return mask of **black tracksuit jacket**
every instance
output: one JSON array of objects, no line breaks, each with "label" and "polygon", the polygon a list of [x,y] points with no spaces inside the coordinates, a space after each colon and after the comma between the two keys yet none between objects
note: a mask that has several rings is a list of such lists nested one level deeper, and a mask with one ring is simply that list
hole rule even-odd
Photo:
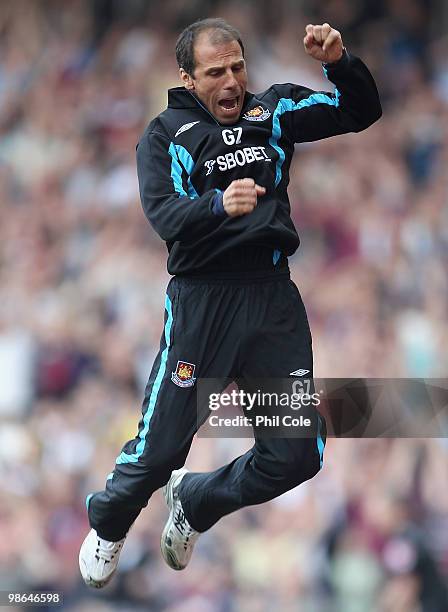
[{"label": "black tracksuit jacket", "polygon": [[[173,275],[204,275],[222,276],[286,266],[287,258],[299,247],[299,238],[290,216],[290,205],[287,193],[290,166],[295,143],[308,142],[340,134],[365,130],[382,115],[378,92],[373,78],[363,61],[346,51],[339,63],[323,65],[326,76],[336,87],[334,92],[316,92],[301,85],[277,84],[258,94],[246,93],[243,110],[238,121],[231,126],[220,124],[192,93],[181,87],[170,89],[168,93],[168,108],[150,123],[137,145],[137,166],[141,198],[144,211],[153,228],[168,245],[168,272]],[[258,204],[252,213],[236,218],[227,217],[222,206],[222,193],[233,180],[250,177],[266,189],[266,194],[258,199]]]}]

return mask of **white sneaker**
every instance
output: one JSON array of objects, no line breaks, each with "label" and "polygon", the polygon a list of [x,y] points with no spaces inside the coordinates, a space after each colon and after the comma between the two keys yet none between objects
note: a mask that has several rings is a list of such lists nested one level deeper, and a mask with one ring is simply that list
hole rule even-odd
[{"label": "white sneaker", "polygon": [[179,485],[182,479],[189,470],[183,468],[182,469],[173,471],[169,481],[163,489],[163,493],[167,504],[170,510],[169,517],[162,533],[161,542],[161,550],[163,558],[170,567],[175,570],[181,570],[185,568],[189,562],[193,551],[194,545],[200,534],[191,527],[185,516],[178,494]]},{"label": "white sneaker", "polygon": [[94,529],[91,529],[84,541],[81,547],[79,555],[79,565],[82,577],[87,585],[96,588],[102,588],[110,581],[117,568],[119,556],[125,540],[125,538],[117,542],[110,542],[99,537]]}]

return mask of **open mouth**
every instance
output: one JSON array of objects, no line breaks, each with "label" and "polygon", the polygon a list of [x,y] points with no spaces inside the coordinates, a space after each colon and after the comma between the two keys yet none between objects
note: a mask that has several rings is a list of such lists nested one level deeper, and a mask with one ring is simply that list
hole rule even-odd
[{"label": "open mouth", "polygon": [[222,99],[218,101],[218,104],[223,111],[231,113],[234,112],[238,109],[239,103],[239,95],[238,97],[226,98]]}]

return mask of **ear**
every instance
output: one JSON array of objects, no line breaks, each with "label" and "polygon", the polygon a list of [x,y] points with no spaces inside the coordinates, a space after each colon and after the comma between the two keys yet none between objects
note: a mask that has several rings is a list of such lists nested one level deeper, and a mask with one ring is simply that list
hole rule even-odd
[{"label": "ear", "polygon": [[194,90],[195,88],[194,84],[193,79],[183,68],[180,68],[179,71],[180,77],[182,81],[185,88],[189,90]]}]

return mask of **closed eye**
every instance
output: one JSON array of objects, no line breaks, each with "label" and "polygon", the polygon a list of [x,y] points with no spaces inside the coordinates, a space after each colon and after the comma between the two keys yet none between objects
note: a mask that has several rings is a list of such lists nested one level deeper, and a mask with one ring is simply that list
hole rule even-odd
[{"label": "closed eye", "polygon": [[[225,72],[225,68],[213,68],[206,71],[206,75],[209,76],[214,77],[218,77],[222,76]],[[235,72],[239,72],[243,70],[245,66],[244,60],[232,66],[232,71]]]}]

